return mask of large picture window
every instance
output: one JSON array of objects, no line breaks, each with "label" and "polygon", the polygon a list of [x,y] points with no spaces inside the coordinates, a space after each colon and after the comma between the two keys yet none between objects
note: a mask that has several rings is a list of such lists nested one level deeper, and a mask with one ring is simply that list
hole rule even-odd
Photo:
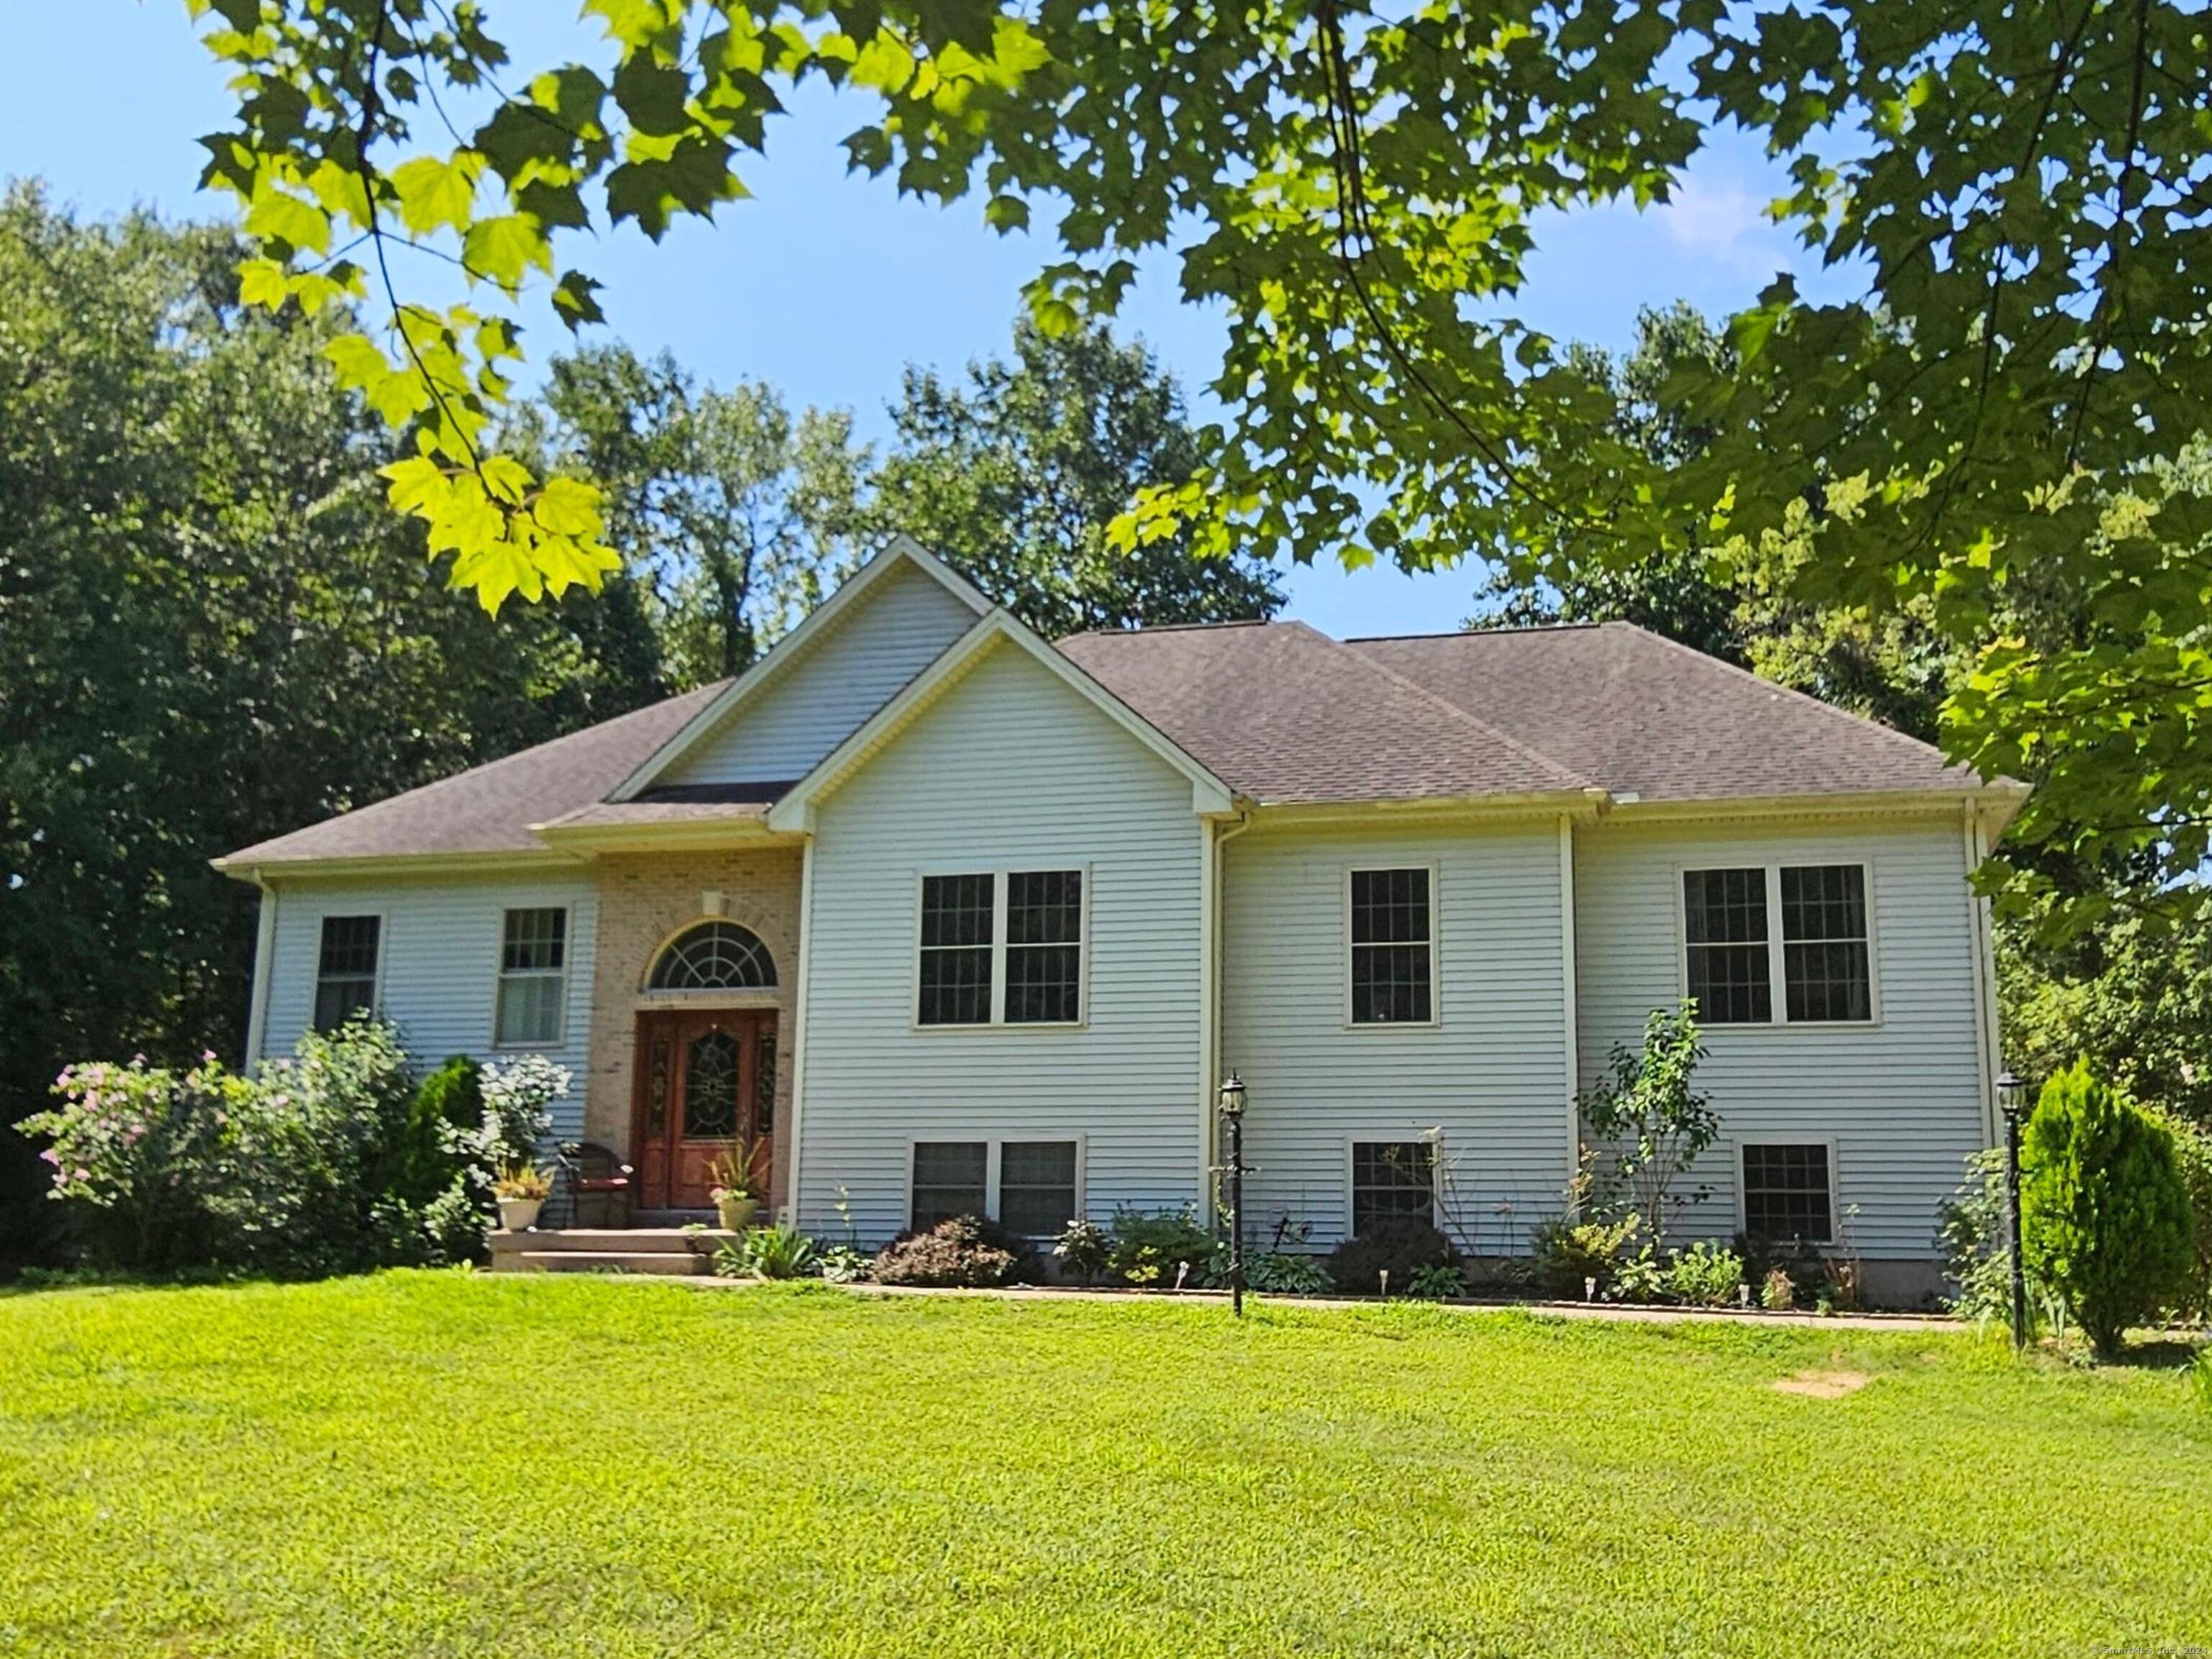
[{"label": "large picture window", "polygon": [[380,917],[374,915],[331,916],[321,919],[313,1025],[318,1032],[334,1032],[356,1014],[374,1012],[380,945]]},{"label": "large picture window", "polygon": [[1778,1243],[1796,1241],[1821,1243],[1833,1239],[1834,1208],[1829,1147],[1824,1143],[1790,1144],[1747,1143],[1741,1148],[1743,1222],[1745,1233],[1756,1239]]},{"label": "large picture window", "polygon": [[1434,939],[1430,868],[1419,867],[1351,871],[1348,896],[1349,956],[1349,1019],[1353,1024],[1428,1024],[1434,1020]]},{"label": "large picture window", "polygon": [[995,1221],[1007,1231],[1024,1238],[1055,1238],[1079,1211],[1079,1146],[1074,1139],[919,1141],[914,1146],[909,1225],[920,1231],[955,1216],[971,1215]]},{"label": "large picture window", "polygon": [[1869,1023],[1875,1018],[1865,866],[1838,864],[1690,870],[1682,875],[1686,988],[1705,1024]]},{"label": "large picture window", "polygon": [[566,941],[568,911],[563,908],[511,908],[504,912],[501,966],[495,1007],[494,1040],[495,1046],[550,1046],[561,1039],[567,987]]},{"label": "large picture window", "polygon": [[924,875],[921,880],[918,945],[916,1021],[924,1026],[976,1026],[992,1024],[1075,1024],[1084,1018],[1085,873],[1079,869]]}]

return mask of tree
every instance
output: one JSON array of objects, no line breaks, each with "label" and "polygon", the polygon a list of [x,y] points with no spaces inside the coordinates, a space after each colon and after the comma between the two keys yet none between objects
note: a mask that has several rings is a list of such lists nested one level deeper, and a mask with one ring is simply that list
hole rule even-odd
[{"label": "tree", "polygon": [[[238,297],[242,252],[228,233],[167,227],[141,215],[109,225],[82,225],[20,185],[0,208],[0,1129],[37,1109],[64,1061],[142,1051],[159,1065],[239,1048],[253,939],[252,891],[209,869],[207,859],[633,707],[653,693],[627,677],[641,643],[604,600],[580,593],[499,624],[453,599],[416,526],[386,507],[375,471],[394,451],[382,422],[338,386],[323,351],[337,333],[331,319],[242,310]],[[11,1200],[0,1206],[0,1255],[23,1250],[44,1207]],[[21,1164],[21,1142],[0,1133],[0,1149]]]},{"label": "tree", "polygon": [[[1775,538],[1759,548],[1736,547],[1724,562],[1691,533],[1684,544],[1626,566],[1608,562],[1603,538],[1591,532],[1583,545],[1567,548],[1550,580],[1510,561],[1492,566],[1468,627],[1627,621],[1927,740],[1936,740],[1942,702],[1971,672],[1972,654],[1942,637],[1923,605],[1907,602],[1880,611],[1863,605],[1812,603],[1791,597],[1793,568],[1808,555],[1802,537]],[[1631,351],[1619,358],[1587,344],[1567,349],[1567,366],[1612,401],[1611,433],[1658,469],[1675,469],[1702,459],[1717,435],[1690,408],[1691,389],[1702,376],[1736,374],[1740,360],[1725,331],[1685,302],[1640,312]]]},{"label": "tree", "polygon": [[1089,629],[1268,617],[1281,605],[1281,592],[1265,565],[1243,556],[1196,557],[1186,537],[1164,538],[1126,556],[1109,544],[1109,526],[1145,489],[1186,477],[1200,458],[1198,437],[1185,420],[1180,389],[1141,343],[1120,344],[1101,326],[1052,337],[1025,319],[1016,325],[1012,360],[971,363],[964,388],[911,367],[894,415],[897,444],[876,475],[872,519],[880,532],[904,530],[949,560],[1048,638]]},{"label": "tree", "polygon": [[632,586],[657,623],[672,681],[679,690],[740,672],[800,618],[856,560],[867,450],[854,442],[849,413],[807,410],[794,421],[772,387],[746,381],[726,392],[701,386],[665,353],[648,363],[618,344],[556,358],[542,406],[523,410],[521,445],[540,462],[592,479],[602,489],[609,539],[626,553],[627,571],[610,582]]},{"label": "tree", "polygon": [[[485,434],[520,348],[503,297],[541,280],[572,326],[598,316],[593,280],[558,256],[600,224],[635,222],[651,236],[739,197],[738,154],[761,150],[793,86],[820,79],[860,96],[853,163],[940,201],[987,192],[987,221],[1012,232],[1045,207],[1057,246],[1028,289],[1032,314],[1055,334],[1115,312],[1146,250],[1171,250],[1187,300],[1222,309],[1224,416],[1191,478],[1147,492],[1124,535],[1422,568],[1487,553],[1548,580],[1697,547],[1718,562],[1792,542],[1786,597],[1886,614],[1914,605],[1976,665],[1942,728],[1957,758],[2047,780],[2014,836],[2024,848],[2100,846],[2156,860],[2168,903],[2189,899],[2211,843],[2212,489],[2195,447],[2212,421],[2212,240],[2203,235],[2212,62],[2202,9],[2173,0],[1944,8],[1846,0],[1778,9],[1697,0],[1587,0],[1350,13],[1328,0],[1266,8],[732,3],[727,0],[592,0],[606,40],[595,59],[514,70],[482,8],[429,1],[192,0],[238,89],[237,121],[208,139],[210,182],[235,192],[268,257],[248,273],[256,298],[309,304],[380,286],[380,331],[337,346],[341,374],[417,442],[390,471],[394,495],[486,602],[597,580],[612,564],[593,494],[489,452]],[[1545,217],[1593,203],[1663,201],[1719,126],[1755,134],[1791,179],[1774,211],[1825,266],[1867,275],[1856,299],[1814,305],[1784,276],[1729,325],[1734,372],[1685,370],[1683,402],[1711,439],[1694,462],[1667,468],[1614,430],[1613,401],[1513,313]],[[386,274],[416,239],[460,261],[492,309],[424,307]],[[2013,591],[2057,583],[2100,621],[2091,636],[2036,639],[2001,628]],[[489,112],[465,132],[445,125],[459,94]]]},{"label": "tree", "polygon": [[2194,1265],[2192,1212],[2172,1131],[2148,1116],[2082,1063],[2048,1079],[2021,1138],[2021,1244],[2028,1267],[2061,1298],[2101,1357],[2114,1358],[2123,1349],[2126,1328],[2155,1314],[2186,1291]]},{"label": "tree", "polygon": [[1691,1002],[1676,1010],[1656,1009],[1648,1015],[1640,1048],[1617,1042],[1612,1049],[1606,1079],[1578,1097],[1579,1115],[1593,1137],[1610,1144],[1611,1174],[1626,1189],[1650,1250],[1662,1245],[1672,1212],[1705,1198],[1709,1188],[1677,1194],[1674,1185],[1717,1137],[1721,1124],[1706,1096],[1693,1088],[1694,1071],[1706,1054]]}]

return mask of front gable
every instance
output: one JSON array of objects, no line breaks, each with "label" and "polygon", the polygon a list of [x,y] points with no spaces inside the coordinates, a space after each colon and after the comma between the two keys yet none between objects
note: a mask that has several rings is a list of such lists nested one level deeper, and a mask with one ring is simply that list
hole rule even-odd
[{"label": "front gable", "polygon": [[901,537],[854,574],[803,623],[667,743],[614,793],[615,801],[651,799],[665,790],[694,796],[745,786],[773,785],[769,797],[805,774],[970,629],[989,605],[980,593],[910,541]]}]

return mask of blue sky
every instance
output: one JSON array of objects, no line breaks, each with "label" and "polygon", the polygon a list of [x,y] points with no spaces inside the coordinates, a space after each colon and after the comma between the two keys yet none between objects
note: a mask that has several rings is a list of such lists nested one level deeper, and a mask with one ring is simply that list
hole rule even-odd
[{"label": "blue sky", "polygon": [[[730,205],[713,226],[684,225],[657,247],[625,230],[574,258],[604,281],[611,330],[642,351],[666,349],[711,381],[759,377],[781,387],[792,403],[851,407],[865,435],[879,436],[907,362],[951,369],[1004,348],[1024,282],[1049,246],[985,229],[975,201],[942,209],[899,198],[888,183],[846,175],[836,140],[860,120],[849,105],[813,95],[773,136],[774,157],[744,171],[752,199]],[[222,123],[228,104],[220,72],[196,42],[181,0],[0,0],[11,50],[0,58],[0,171],[46,177],[57,199],[91,216],[148,204],[176,216],[216,216],[228,204],[193,189],[204,153],[194,140]],[[1715,313],[1746,304],[1778,270],[1802,265],[1802,255],[1759,211],[1781,179],[1753,147],[1725,136],[1698,160],[1673,204],[1640,215],[1621,207],[1560,218],[1544,227],[1518,314],[1547,333],[1619,348],[1628,341],[1638,307],[1684,298]],[[1412,578],[1391,570],[1313,567],[1289,573],[1289,612],[1337,635],[1450,629],[1466,615],[1479,574],[1470,568]],[[1194,394],[1218,368],[1218,319],[1179,302],[1169,264],[1148,268],[1120,327],[1142,335]],[[491,0],[491,27],[526,64],[591,50],[588,26],[556,27],[563,0]],[[542,356],[565,337],[552,325],[531,329],[528,344]]]}]

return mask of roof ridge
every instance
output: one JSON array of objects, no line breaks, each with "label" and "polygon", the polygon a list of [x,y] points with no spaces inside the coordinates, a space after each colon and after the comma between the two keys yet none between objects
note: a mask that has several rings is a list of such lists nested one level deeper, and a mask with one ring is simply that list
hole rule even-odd
[{"label": "roof ridge", "polygon": [[1597,630],[1608,624],[1600,623],[1561,623],[1514,624],[1494,627],[1467,627],[1452,629],[1347,637],[1342,643],[1354,645],[1442,639],[1457,639],[1496,635]]},{"label": "roof ridge", "polygon": [[1770,692],[1778,692],[1831,716],[1838,717],[1870,729],[1881,736],[1935,756],[1947,767],[1959,765],[1939,745],[1911,736],[1875,718],[1844,708],[1780,681],[1770,679],[1749,669],[1698,648],[1652,629],[1623,619],[1613,619],[1598,626],[1623,629],[1724,673],[1749,682]]},{"label": "roof ridge", "polygon": [[1056,645],[1073,640],[1092,638],[1109,639],[1141,637],[1146,635],[1286,625],[1294,619],[1260,618],[1231,618],[1205,622],[1153,623],[1141,623],[1133,628],[1096,628],[1078,629],[1050,641]]},{"label": "roof ridge", "polygon": [[1415,681],[1378,661],[1351,642],[1337,641],[1304,623],[1297,623],[1336,648],[1344,650],[1373,672],[1380,674],[1513,751],[1571,781],[1576,787],[1585,789],[1601,787],[1594,780],[1555,757],[1523,743],[1441,694],[1432,692]]}]

